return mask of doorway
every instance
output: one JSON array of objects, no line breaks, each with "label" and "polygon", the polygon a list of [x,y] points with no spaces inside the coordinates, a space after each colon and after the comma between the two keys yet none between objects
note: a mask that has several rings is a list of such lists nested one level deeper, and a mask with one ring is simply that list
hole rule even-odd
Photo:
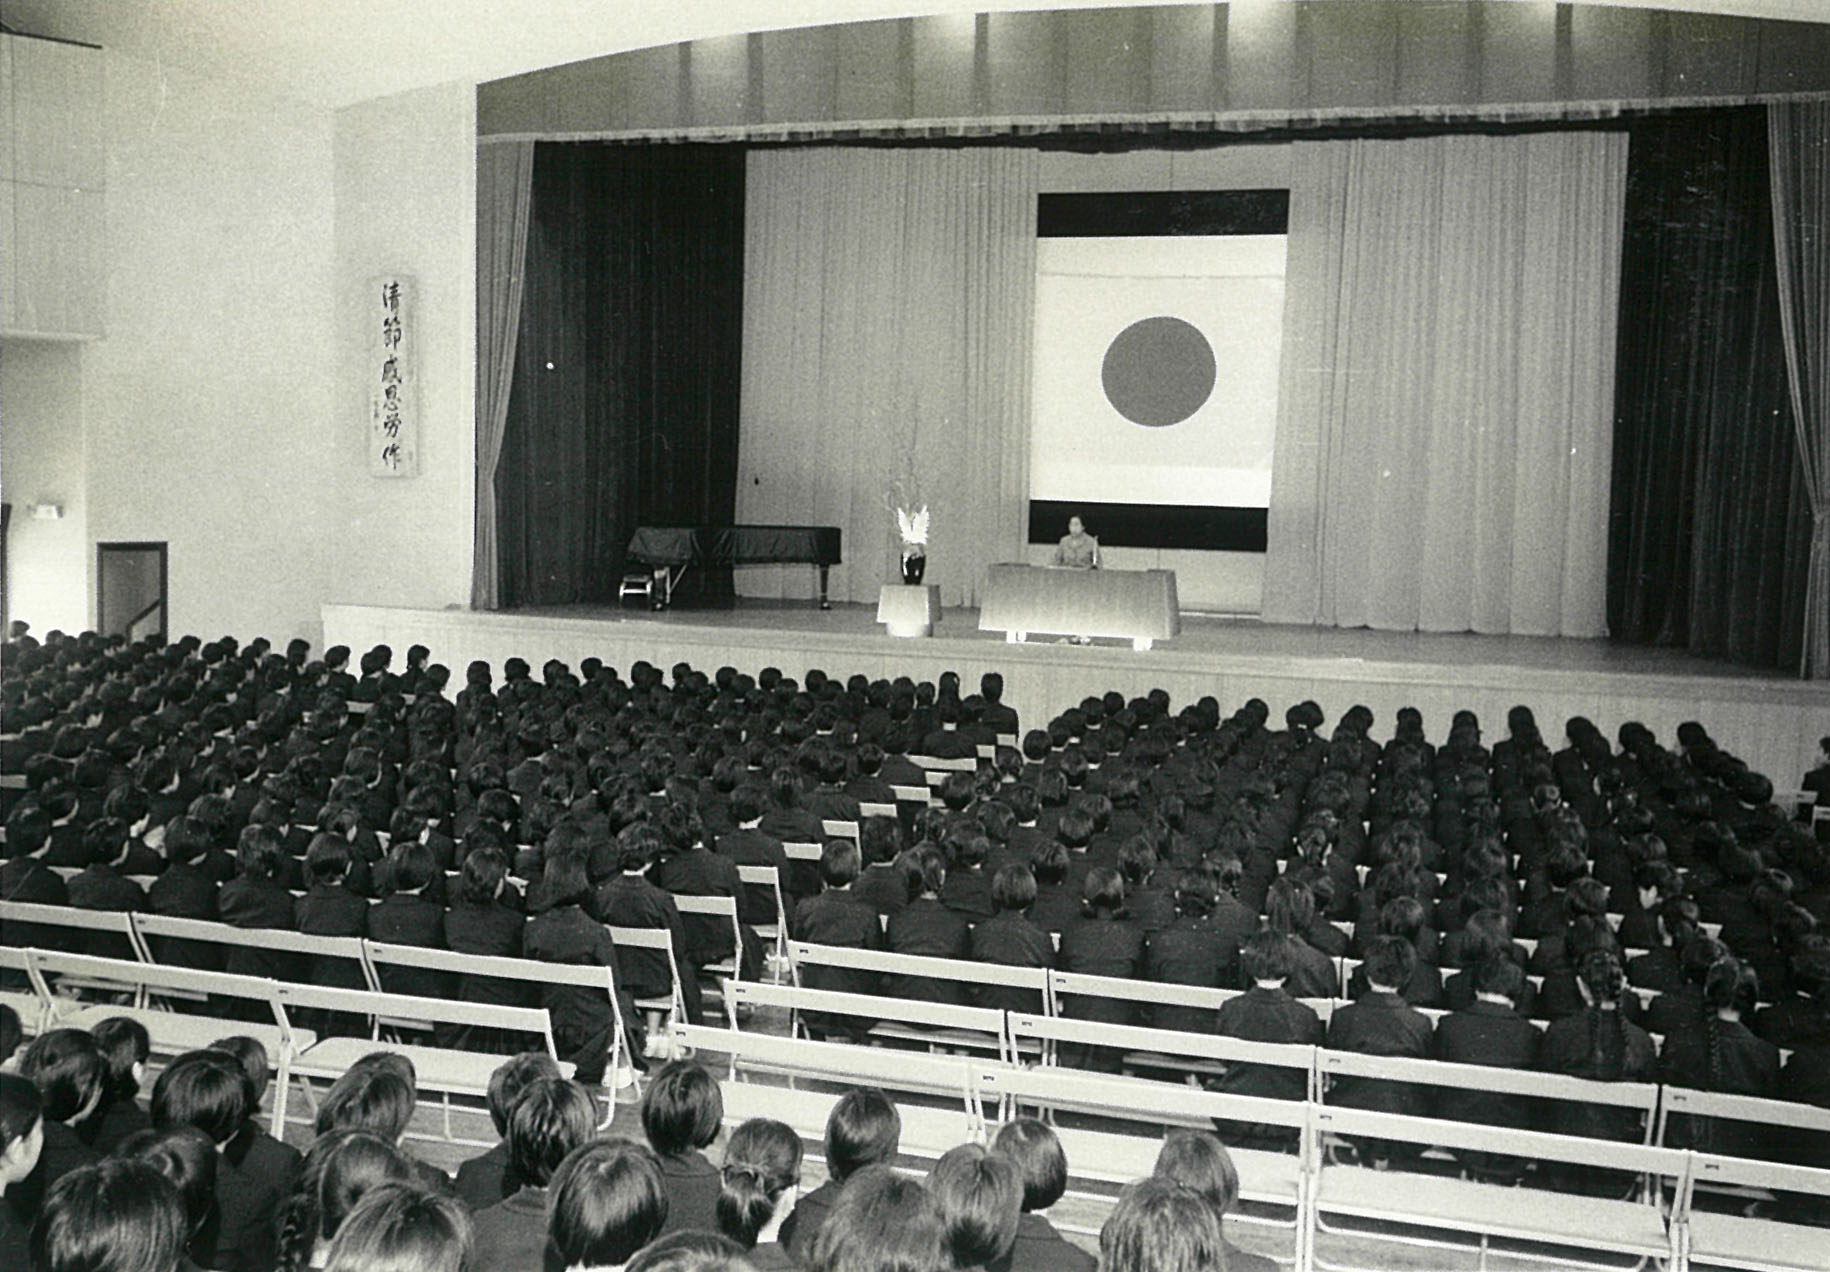
[{"label": "doorway", "polygon": [[125,635],[130,642],[154,634],[162,640],[167,637],[167,581],[168,545],[164,542],[97,543],[97,630],[104,635]]}]

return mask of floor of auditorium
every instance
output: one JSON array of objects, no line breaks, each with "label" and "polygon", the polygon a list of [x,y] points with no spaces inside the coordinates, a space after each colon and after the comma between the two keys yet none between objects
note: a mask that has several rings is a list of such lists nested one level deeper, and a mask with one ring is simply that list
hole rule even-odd
[{"label": "floor of auditorium", "polygon": [[[1161,647],[1179,654],[1232,657],[1269,656],[1456,667],[1495,666],[1619,675],[1671,675],[1785,682],[1796,679],[1786,673],[1704,658],[1681,649],[1619,645],[1609,640],[1458,633],[1380,631],[1363,628],[1334,628],[1268,623],[1247,615],[1209,615],[1183,611],[1181,633]],[[503,616],[740,629],[744,631],[811,632],[833,635],[882,636],[874,604],[835,603],[826,612],[809,602],[743,599],[719,605],[679,605],[660,612],[627,606],[586,604],[502,610]],[[944,608],[933,634],[948,640],[1003,642],[1003,632],[980,631],[977,608]],[[1101,640],[1097,644],[1118,647],[1126,642]]]}]

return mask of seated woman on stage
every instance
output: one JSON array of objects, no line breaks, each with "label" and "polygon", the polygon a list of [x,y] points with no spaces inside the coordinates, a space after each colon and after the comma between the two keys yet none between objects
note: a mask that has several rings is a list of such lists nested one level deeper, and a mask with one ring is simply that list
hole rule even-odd
[{"label": "seated woman on stage", "polygon": [[1098,569],[1100,564],[1098,539],[1086,532],[1080,516],[1072,516],[1068,523],[1068,534],[1059,541],[1052,562],[1053,566],[1078,569]]}]

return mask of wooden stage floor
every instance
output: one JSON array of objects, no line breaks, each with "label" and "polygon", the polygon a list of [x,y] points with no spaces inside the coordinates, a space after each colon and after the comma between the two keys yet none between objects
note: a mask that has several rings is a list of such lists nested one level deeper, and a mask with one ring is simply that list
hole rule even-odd
[{"label": "wooden stage floor", "polygon": [[1441,738],[1455,709],[1476,710],[1489,743],[1503,735],[1505,711],[1517,702],[1532,706],[1547,737],[1557,738],[1570,715],[1585,715],[1610,734],[1629,718],[1643,721],[1668,743],[1678,722],[1699,719],[1718,741],[1785,788],[1795,785],[1815,756],[1818,738],[1830,733],[1830,682],[1810,682],[1668,650],[1618,646],[1606,640],[1395,632],[1272,625],[1248,618],[1183,616],[1181,635],[1142,653],[1125,643],[1008,645],[1000,633],[980,632],[976,609],[946,609],[931,639],[895,639],[875,622],[875,606],[743,600],[722,608],[643,609],[585,605],[488,613],[335,605],[323,608],[324,640],[360,650],[386,642],[400,655],[413,643],[425,643],[460,682],[468,661],[522,656],[535,666],[554,656],[573,665],[592,654],[624,670],[639,658],[665,668],[682,659],[707,672],[726,663],[752,673],[771,664],[798,678],[811,666],[835,675],[933,677],[951,668],[973,685],[984,670],[1004,673],[1007,699],[1029,726],[1086,697],[1113,688],[1132,696],[1162,686],[1178,705],[1210,693],[1228,710],[1257,695],[1278,714],[1295,702],[1312,697],[1331,720],[1357,701],[1376,712],[1375,736],[1385,737],[1398,706],[1418,706],[1431,737]]}]

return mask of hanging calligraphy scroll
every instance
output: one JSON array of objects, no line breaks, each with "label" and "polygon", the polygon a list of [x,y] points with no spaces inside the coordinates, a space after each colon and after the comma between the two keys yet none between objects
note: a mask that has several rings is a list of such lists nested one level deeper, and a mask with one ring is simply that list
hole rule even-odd
[{"label": "hanging calligraphy scroll", "polygon": [[417,332],[412,279],[401,275],[386,275],[370,280],[363,313],[369,328],[364,341],[369,392],[369,422],[366,439],[369,474],[379,477],[409,477],[418,474],[417,388],[412,369]]}]

